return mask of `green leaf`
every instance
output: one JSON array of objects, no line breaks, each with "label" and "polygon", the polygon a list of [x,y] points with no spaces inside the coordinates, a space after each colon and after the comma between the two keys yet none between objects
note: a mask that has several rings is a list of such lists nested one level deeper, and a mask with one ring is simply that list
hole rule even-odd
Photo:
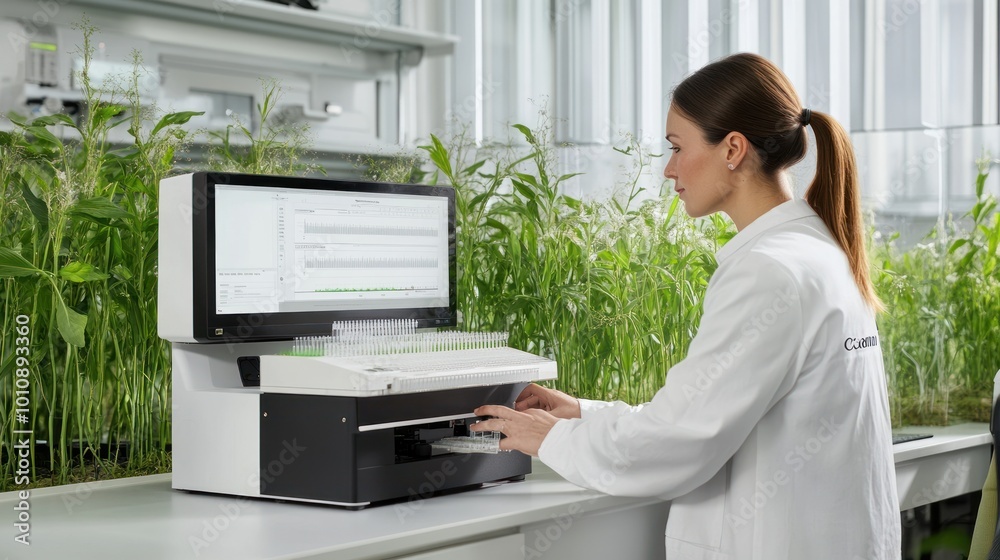
[{"label": "green leaf", "polygon": [[476,208],[489,198],[493,193],[488,191],[477,194],[469,203],[469,208]]},{"label": "green leaf", "polygon": [[6,115],[9,120],[14,124],[22,128],[27,126],[27,118],[15,112],[11,112]]},{"label": "green leaf", "polygon": [[959,271],[963,271],[967,270],[975,256],[978,248],[974,246],[972,246],[965,256],[961,259],[957,267]]},{"label": "green leaf", "polygon": [[470,175],[474,173],[483,166],[486,162],[486,160],[482,160],[469,166],[462,171],[462,175]]},{"label": "green leaf", "polygon": [[486,217],[485,224],[507,235],[509,235],[511,232],[510,228],[505,225],[494,218]]},{"label": "green leaf", "polygon": [[42,127],[60,124],[76,128],[76,123],[70,116],[62,113],[51,115],[38,118],[31,122],[31,126],[38,126]]},{"label": "green leaf", "polygon": [[96,109],[92,109],[93,113],[93,126],[97,128],[103,125],[114,116],[122,113],[125,109],[125,107],[118,105],[113,104],[102,106]]},{"label": "green leaf", "polygon": [[44,273],[39,269],[32,264],[18,253],[8,248],[0,247],[0,277],[10,277],[31,276]]},{"label": "green leaf", "polygon": [[150,135],[154,136],[165,127],[184,124],[188,122],[192,117],[203,115],[205,112],[187,111],[181,112],[171,113],[163,116],[157,124],[153,128]]},{"label": "green leaf", "polygon": [[108,275],[100,272],[92,265],[77,261],[73,261],[64,266],[58,273],[61,277],[72,282],[80,283],[88,281],[103,280],[109,277]]},{"label": "green leaf", "polygon": [[669,206],[667,215],[665,219],[665,223],[672,223],[673,217],[679,205],[680,199],[676,196],[672,198]]},{"label": "green leaf", "polygon": [[93,198],[81,199],[72,206],[70,212],[76,215],[82,215],[99,219],[125,219],[130,217],[130,214],[119,207],[109,199],[101,197],[95,197]]},{"label": "green leaf", "polygon": [[25,130],[35,138],[36,142],[56,148],[61,148],[62,144],[60,140],[48,130],[44,127],[32,126],[28,126]]},{"label": "green leaf", "polygon": [[561,198],[566,205],[570,208],[574,210],[579,211],[582,209],[583,205],[582,201],[578,199],[566,195],[562,195]]},{"label": "green leaf", "polygon": [[120,230],[117,228],[113,228],[110,233],[111,252],[114,259],[113,262],[118,262],[124,259],[124,253]]},{"label": "green leaf", "polygon": [[426,146],[421,146],[421,148],[427,151],[432,161],[438,169],[450,178],[453,177],[452,167],[448,156],[448,152],[438,137],[432,134],[431,137],[432,145]]},{"label": "green leaf", "polygon": [[16,183],[31,213],[36,219],[43,230],[47,230],[48,226],[48,208],[44,201],[35,195],[19,173],[11,173],[11,181]]},{"label": "green leaf", "polygon": [[18,138],[14,133],[8,132],[0,131],[0,146],[11,146],[15,145]]},{"label": "green leaf", "polygon": [[526,139],[530,144],[536,144],[537,142],[531,130],[527,126],[520,124],[514,124],[513,127],[523,134]]},{"label": "green leaf", "polygon": [[57,327],[64,340],[69,344],[74,346],[81,347],[85,345],[85,338],[84,333],[87,321],[87,316],[79,313],[69,308],[65,303],[59,294],[56,298],[57,306]]},{"label": "green leaf", "polygon": [[535,193],[526,185],[520,181],[512,180],[511,183],[520,194],[530,201],[535,199]]},{"label": "green leaf", "polygon": [[173,146],[169,146],[165,152],[162,158],[160,163],[163,168],[170,168],[173,162],[174,156],[175,151]]},{"label": "green leaf", "polygon": [[956,250],[965,244],[968,243],[968,239],[958,239],[951,244],[948,250],[948,254],[953,254]]},{"label": "green leaf", "polygon": [[520,180],[526,184],[533,186],[536,190],[540,189],[539,183],[535,176],[528,174],[519,172],[515,174]]},{"label": "green leaf", "polygon": [[579,172],[574,172],[576,173],[571,173],[562,175],[558,177],[556,181],[556,185],[557,185],[565,180],[567,180],[576,176],[582,175],[585,173]]}]

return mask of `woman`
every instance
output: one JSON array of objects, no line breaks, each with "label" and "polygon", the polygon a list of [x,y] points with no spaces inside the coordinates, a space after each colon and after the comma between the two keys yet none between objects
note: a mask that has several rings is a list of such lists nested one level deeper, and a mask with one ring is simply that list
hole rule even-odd
[{"label": "woman", "polygon": [[[674,91],[665,129],[673,151],[664,172],[693,218],[723,211],[740,231],[717,253],[718,267],[707,287],[700,326],[685,359],[670,369],[665,386],[645,406],[578,400],[558,391],[531,385],[519,398],[515,409],[484,405],[476,414],[496,417],[477,424],[477,430],[498,430],[507,435],[500,447],[535,455],[562,476],[578,485],[617,495],[658,496],[672,501],[666,532],[667,559],[741,559],[880,560],[900,557],[900,526],[886,387],[874,313],[881,307],[869,277],[855,163],[849,136],[830,116],[802,108],[790,81],[773,63],[753,54],[736,54],[706,66],[683,81]],[[795,198],[784,170],[805,157],[808,125],[813,128],[817,146],[817,171],[804,200]]]}]

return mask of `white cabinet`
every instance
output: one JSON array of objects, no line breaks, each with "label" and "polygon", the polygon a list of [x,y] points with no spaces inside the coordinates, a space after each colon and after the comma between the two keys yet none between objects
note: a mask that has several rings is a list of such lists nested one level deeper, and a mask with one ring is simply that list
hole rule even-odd
[{"label": "white cabinet", "polygon": [[656,502],[581,513],[580,503],[570,504],[562,514],[551,515],[547,521],[521,526],[525,546],[524,560],[578,560],[590,558],[638,558],[656,560],[665,558],[664,535],[669,506],[669,502]]},{"label": "white cabinet", "polygon": [[403,557],[398,560],[518,560],[524,560],[524,534],[513,534],[507,536],[482,540],[477,542],[443,548],[423,553]]}]

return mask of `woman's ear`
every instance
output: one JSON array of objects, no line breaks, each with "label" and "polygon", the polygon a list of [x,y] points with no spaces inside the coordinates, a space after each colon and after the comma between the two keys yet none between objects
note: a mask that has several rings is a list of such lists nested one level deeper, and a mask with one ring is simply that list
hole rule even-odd
[{"label": "woman's ear", "polygon": [[732,170],[737,169],[744,161],[750,149],[750,144],[746,137],[741,133],[733,131],[728,134],[719,145],[723,148],[723,154],[726,160],[727,167]]}]

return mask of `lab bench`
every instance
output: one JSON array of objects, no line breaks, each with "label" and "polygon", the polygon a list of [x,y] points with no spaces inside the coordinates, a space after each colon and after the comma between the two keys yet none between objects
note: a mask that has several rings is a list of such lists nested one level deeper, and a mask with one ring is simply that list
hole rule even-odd
[{"label": "lab bench", "polygon": [[[12,559],[46,558],[239,559],[337,559],[476,560],[614,558],[663,558],[663,531],[670,505],[659,500],[615,497],[577,488],[535,459],[532,474],[523,482],[500,484],[478,490],[425,499],[420,497],[442,473],[429,473],[428,479],[415,485],[410,500],[356,511],[316,505],[172,491],[168,474],[72,485],[30,491],[30,546],[15,544],[12,525],[18,500],[16,492],[0,493],[0,520],[8,527],[0,551]],[[968,424],[946,427],[903,429],[935,436],[894,446],[901,510],[972,492],[982,487],[990,461],[992,440],[986,424]]]}]

